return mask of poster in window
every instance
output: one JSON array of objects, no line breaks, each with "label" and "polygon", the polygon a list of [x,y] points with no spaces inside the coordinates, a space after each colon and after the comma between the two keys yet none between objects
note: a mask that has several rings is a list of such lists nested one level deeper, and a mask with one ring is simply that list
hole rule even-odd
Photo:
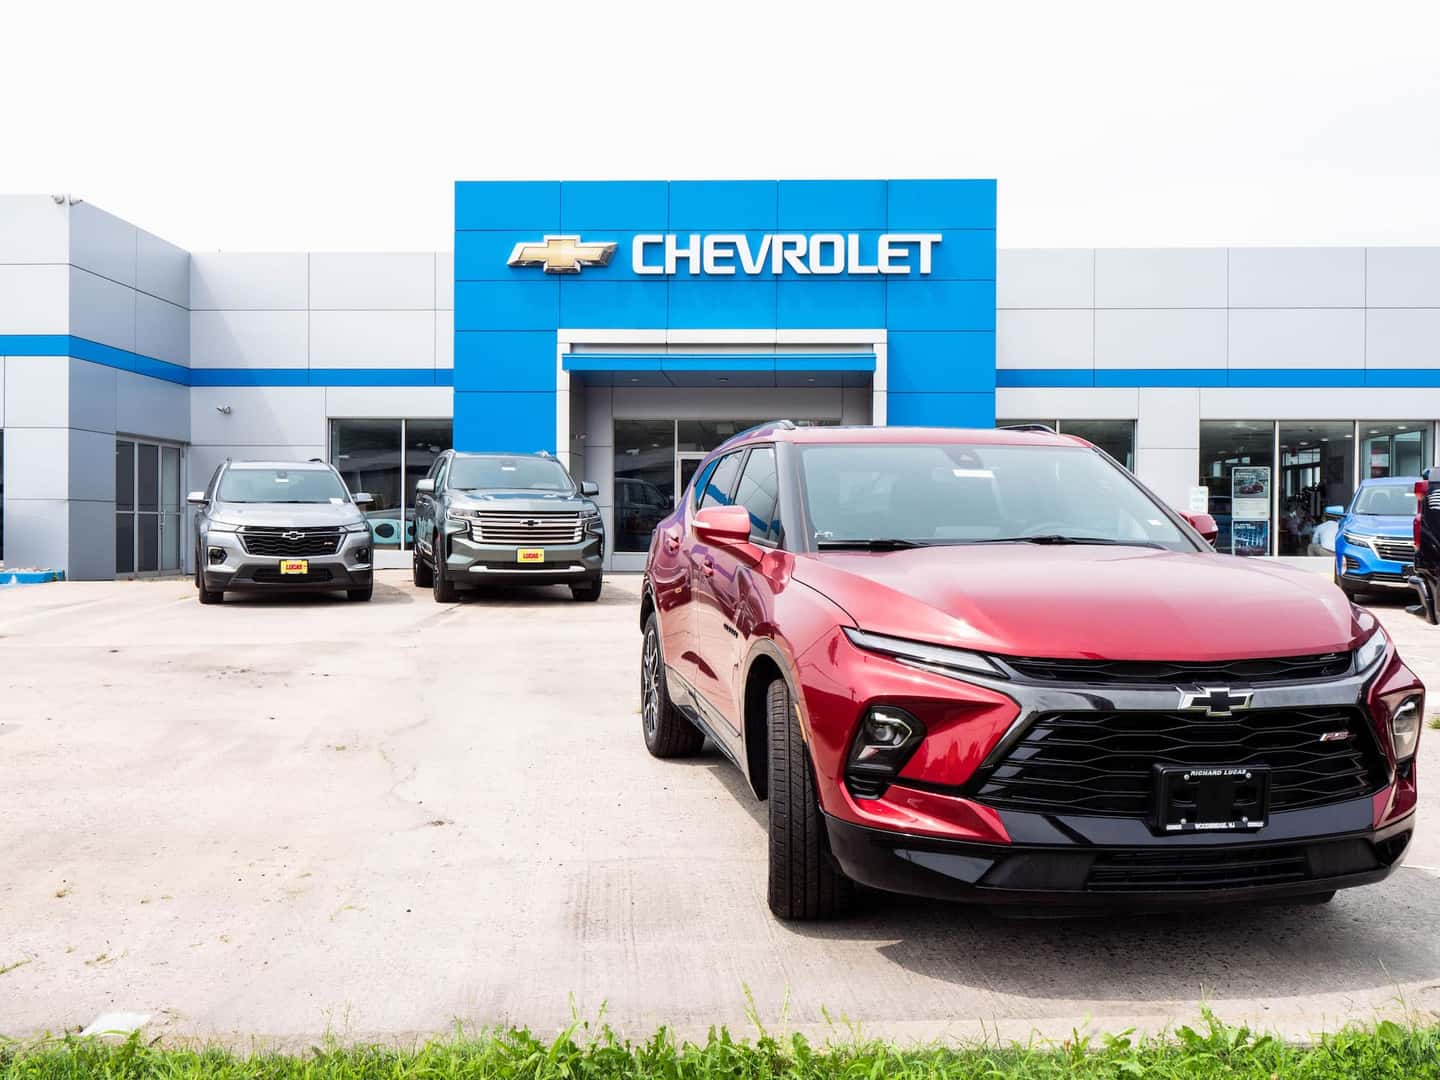
[{"label": "poster in window", "polygon": [[1232,496],[1231,514],[1233,519],[1268,522],[1270,516],[1271,472],[1270,467],[1250,466],[1237,466],[1231,472]]},{"label": "poster in window", "polygon": [[1269,554],[1269,521],[1235,520],[1231,524],[1232,548],[1233,554],[1239,556],[1263,556]]}]

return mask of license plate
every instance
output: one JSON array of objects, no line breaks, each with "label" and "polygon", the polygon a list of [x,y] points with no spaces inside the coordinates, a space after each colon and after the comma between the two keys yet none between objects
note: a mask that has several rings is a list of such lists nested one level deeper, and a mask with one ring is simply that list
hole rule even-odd
[{"label": "license plate", "polygon": [[308,560],[302,559],[289,559],[287,560],[281,560],[279,566],[279,572],[283,575],[303,575],[308,574]]},{"label": "license plate", "polygon": [[517,562],[522,563],[543,563],[545,560],[545,552],[543,548],[526,548],[517,550]]},{"label": "license plate", "polygon": [[1264,827],[1268,814],[1270,771],[1264,767],[1224,766],[1169,767],[1155,765],[1155,821],[1158,831],[1167,833],[1217,831],[1250,831]]}]

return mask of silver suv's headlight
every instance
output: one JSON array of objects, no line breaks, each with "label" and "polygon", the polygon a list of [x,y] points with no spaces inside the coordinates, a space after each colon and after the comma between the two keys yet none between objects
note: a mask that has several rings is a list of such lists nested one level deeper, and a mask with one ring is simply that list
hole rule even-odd
[{"label": "silver suv's headlight", "polygon": [[205,528],[207,532],[234,533],[240,531],[241,526],[235,523],[226,522],[212,519],[206,524]]},{"label": "silver suv's headlight", "polygon": [[886,636],[847,627],[843,630],[851,642],[863,650],[882,654],[914,667],[955,678],[963,678],[967,673],[1005,679],[1005,674],[984,655],[965,650]]},{"label": "silver suv's headlight", "polygon": [[371,527],[368,521],[363,521],[349,523],[342,526],[342,531],[349,533],[362,533],[371,531]]},{"label": "silver suv's headlight", "polygon": [[1356,671],[1362,673],[1368,671],[1376,665],[1385,654],[1390,641],[1381,627],[1377,626],[1374,632],[1356,651]]}]

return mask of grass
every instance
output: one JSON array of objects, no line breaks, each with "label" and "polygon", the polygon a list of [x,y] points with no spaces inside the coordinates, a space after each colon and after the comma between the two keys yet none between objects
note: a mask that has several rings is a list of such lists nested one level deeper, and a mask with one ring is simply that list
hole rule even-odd
[{"label": "grass", "polygon": [[475,1039],[438,1040],[413,1048],[326,1046],[298,1055],[162,1048],[133,1035],[121,1043],[69,1037],[26,1045],[0,1043],[0,1080],[363,1080],[784,1080],[971,1080],[1030,1080],[1144,1077],[1314,1080],[1440,1077],[1440,1026],[1404,1026],[1390,1021],[1327,1035],[1310,1045],[1296,1045],[1226,1024],[1206,1010],[1199,1030],[1183,1026],[1166,1037],[1140,1038],[1128,1033],[1099,1037],[1077,1036],[1060,1044],[906,1048],[871,1041],[815,1048],[799,1035],[782,1041],[763,1034],[754,1042],[733,1039],[727,1031],[713,1031],[704,1043],[679,1042],[664,1030],[640,1045],[619,1040],[605,1028],[596,1036],[578,1025],[548,1043],[521,1029]]}]

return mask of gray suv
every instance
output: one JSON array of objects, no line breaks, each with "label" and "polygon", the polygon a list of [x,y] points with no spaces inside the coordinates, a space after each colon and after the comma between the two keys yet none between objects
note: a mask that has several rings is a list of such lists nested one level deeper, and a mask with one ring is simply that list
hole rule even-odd
[{"label": "gray suv", "polygon": [[370,528],[359,508],[373,501],[368,493],[351,494],[339,473],[326,463],[273,461],[227,462],[219,466],[205,491],[189,493],[188,502],[197,506],[195,580],[200,604],[220,603],[225,591],[315,591],[344,590],[351,601],[370,601],[373,592],[372,537]]},{"label": "gray suv", "polygon": [[556,459],[546,454],[465,453],[449,450],[438,457],[427,476],[416,483],[413,577],[416,586],[432,588],[436,602],[454,602],[458,585],[568,584],[575,600],[596,601],[601,596],[604,531],[599,509],[591,499],[599,490],[593,482],[577,483]]}]

